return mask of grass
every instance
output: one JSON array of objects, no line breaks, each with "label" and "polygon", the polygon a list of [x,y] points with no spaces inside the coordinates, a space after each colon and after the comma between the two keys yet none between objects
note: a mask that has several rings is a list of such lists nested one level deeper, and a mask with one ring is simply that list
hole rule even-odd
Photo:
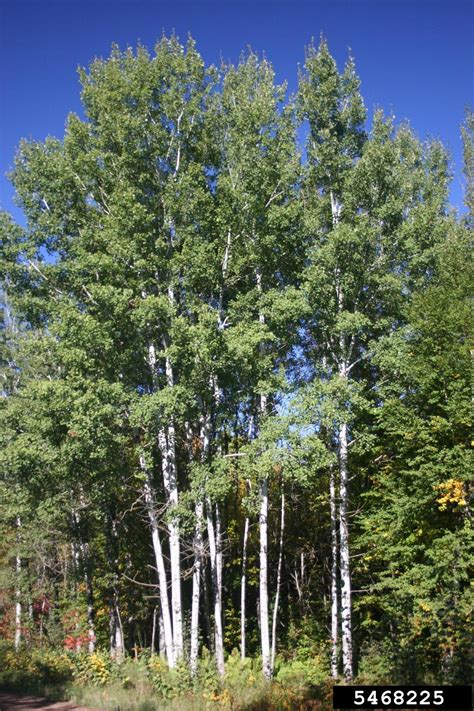
[{"label": "grass", "polygon": [[322,671],[314,674],[318,667],[292,664],[281,667],[279,678],[271,683],[265,681],[261,675],[259,659],[241,660],[238,654],[232,653],[227,660],[226,675],[223,681],[218,677],[212,655],[202,655],[196,679],[191,679],[186,664],[169,671],[165,662],[158,657],[143,656],[137,660],[129,658],[117,666],[104,651],[90,655],[70,655],[60,652],[41,650],[22,650],[18,653],[0,644],[0,687],[26,694],[45,696],[53,700],[71,701],[76,704],[106,711],[216,711],[220,709],[231,711],[327,711],[331,708],[331,688]]}]

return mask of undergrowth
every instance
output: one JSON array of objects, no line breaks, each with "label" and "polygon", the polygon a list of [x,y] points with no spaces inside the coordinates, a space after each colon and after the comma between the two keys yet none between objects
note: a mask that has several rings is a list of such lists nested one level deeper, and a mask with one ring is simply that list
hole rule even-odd
[{"label": "undergrowth", "polygon": [[53,699],[71,700],[76,704],[109,711],[208,711],[215,709],[228,709],[232,711],[300,711],[312,709],[323,711],[330,708],[331,684],[327,680],[318,659],[280,663],[274,681],[270,683],[263,681],[259,659],[241,659],[236,650],[229,656],[226,663],[226,675],[222,680],[217,674],[212,656],[205,650],[200,660],[197,675],[193,678],[184,664],[170,671],[163,659],[155,655],[143,654],[137,659],[125,658],[121,664],[114,663],[106,653],[100,651],[93,654],[64,652],[49,650],[22,650],[16,653],[10,645],[0,645],[0,688],[43,695]]}]

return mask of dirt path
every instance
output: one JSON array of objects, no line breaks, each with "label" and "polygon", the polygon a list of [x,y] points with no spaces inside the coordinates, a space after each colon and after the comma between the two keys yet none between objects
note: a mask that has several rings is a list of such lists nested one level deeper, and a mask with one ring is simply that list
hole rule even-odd
[{"label": "dirt path", "polygon": [[96,709],[91,709],[76,705],[70,702],[57,702],[49,700],[45,698],[22,695],[6,692],[0,692],[0,711],[101,711]]}]

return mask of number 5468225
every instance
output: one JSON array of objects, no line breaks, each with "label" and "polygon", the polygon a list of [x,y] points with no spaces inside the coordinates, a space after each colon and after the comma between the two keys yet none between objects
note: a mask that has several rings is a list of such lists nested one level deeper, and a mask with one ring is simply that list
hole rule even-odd
[{"label": "number 5468225", "polygon": [[399,690],[386,690],[381,693],[379,698],[376,690],[370,691],[367,695],[361,690],[355,690],[353,702],[355,706],[369,705],[374,707],[381,706],[387,707],[392,705],[397,706],[428,706],[432,705],[437,706],[444,704],[444,695],[442,690],[432,690],[420,689],[418,693],[417,690],[412,689],[407,691]]}]

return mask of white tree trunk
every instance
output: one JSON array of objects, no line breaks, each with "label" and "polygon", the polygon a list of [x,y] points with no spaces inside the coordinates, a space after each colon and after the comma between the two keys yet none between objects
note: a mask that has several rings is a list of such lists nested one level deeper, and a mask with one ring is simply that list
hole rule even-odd
[{"label": "white tree trunk", "polygon": [[165,637],[164,624],[162,610],[160,607],[159,616],[159,643],[158,641],[159,649],[159,654],[161,658],[166,658],[166,652]]},{"label": "white tree trunk", "polygon": [[[199,499],[195,505],[195,515],[196,519],[194,536],[193,540],[194,558],[193,576],[191,622],[190,663],[191,674],[195,675],[197,671],[199,648],[199,615],[201,584],[203,549],[202,527],[204,510],[203,500]],[[206,463],[209,455],[211,429],[211,415],[207,412],[201,415],[200,421],[201,463]],[[192,447],[192,432],[188,423],[186,423],[186,434],[189,458],[191,460],[193,456]]]},{"label": "white tree trunk", "polygon": [[[86,594],[88,633],[88,651],[92,654],[95,650],[95,642],[96,638],[95,631],[95,619],[93,589],[92,576],[92,568],[90,559],[89,546],[88,542],[84,538],[83,532],[81,532],[81,516],[77,510],[72,514],[77,542],[75,544],[76,564],[77,568],[82,567],[82,572],[84,579]],[[82,506],[85,506],[85,500],[83,491],[81,487],[79,498]]]},{"label": "white tree trunk", "polygon": [[153,609],[152,625],[151,648],[151,655],[153,656],[155,655],[156,637],[156,632],[158,612],[158,608],[156,605]]},{"label": "white tree trunk", "polygon": [[124,654],[124,639],[120,613],[117,587],[118,579],[118,541],[117,526],[115,516],[111,507],[107,519],[108,523],[106,532],[107,546],[107,557],[109,569],[112,575],[112,582],[109,606],[109,645],[111,657],[118,661],[122,661]]},{"label": "white tree trunk", "polygon": [[221,602],[221,609],[222,611],[223,589],[222,577],[223,575],[223,564],[222,541],[222,528],[219,503],[216,503],[215,508],[215,517],[216,525],[215,529],[216,537],[216,558],[217,580],[219,598]]},{"label": "white tree trunk", "polygon": [[[340,424],[338,435],[339,453],[339,494],[340,498],[339,511],[340,568],[341,584],[341,628],[343,673],[346,680],[351,680],[353,676],[352,618],[351,609],[351,589],[348,521],[348,431],[347,422]],[[339,340],[339,364],[338,371],[341,378],[347,378],[348,371],[347,367],[348,355],[346,348],[346,337],[341,333]],[[342,211],[342,205],[331,190],[330,194],[333,226],[335,227],[339,224]],[[336,286],[338,309],[339,314],[344,310],[344,299],[342,285],[338,282]]]},{"label": "white tree trunk", "polygon": [[145,459],[143,455],[140,456],[140,464],[142,471],[147,475],[143,487],[145,504],[152,530],[152,540],[159,583],[160,598],[163,621],[163,634],[167,660],[170,668],[174,667],[175,661],[171,619],[169,606],[167,577],[159,533],[158,522],[156,512],[156,505],[153,487],[150,474],[146,465]]},{"label": "white tree trunk", "polygon": [[245,660],[246,652],[246,579],[247,557],[247,550],[249,527],[249,517],[245,516],[244,531],[242,549],[242,565],[241,588],[241,658]]},{"label": "white tree trunk", "polygon": [[[74,596],[78,595],[77,594],[77,582],[80,576],[80,549],[77,541],[73,540],[71,543],[71,553],[73,564],[74,570],[73,583],[72,587]],[[79,624],[77,621],[75,627],[78,634],[75,643],[75,651],[78,653],[82,651],[82,647],[79,634]],[[73,523],[75,523],[75,512],[73,511],[72,515],[73,519]]]},{"label": "white tree trunk", "polygon": [[268,581],[268,480],[262,479],[259,483],[260,506],[259,519],[260,541],[260,584],[259,588],[260,596],[260,628],[261,636],[262,668],[265,679],[271,679],[271,664],[269,630]]},{"label": "white tree trunk", "polygon": [[[268,483],[267,479],[261,479],[259,483],[260,510],[259,515],[260,550],[259,603],[259,611],[261,642],[262,662],[262,668],[265,679],[271,679],[271,659],[269,625],[268,582]],[[266,394],[260,394],[260,419],[264,418],[267,412],[267,398]],[[256,286],[260,296],[262,292],[262,278],[261,271],[257,267],[256,274]],[[264,315],[260,311],[258,320],[262,326],[266,323]],[[265,347],[263,341],[260,341],[260,357],[264,357]]]},{"label": "white tree trunk", "polygon": [[[353,675],[352,622],[349,541],[348,518],[348,505],[349,501],[348,486],[348,424],[344,422],[340,425],[338,433],[339,465],[339,532],[340,554],[341,602],[341,629],[343,674],[347,680],[351,680]],[[341,334],[339,340],[339,360],[338,373],[341,379],[347,380],[348,374],[347,360],[348,356],[345,335]],[[342,286],[337,282],[336,288],[338,308],[340,314],[344,309],[344,300]],[[331,193],[331,200],[333,208],[333,221],[336,226],[340,218],[341,207],[333,198]]]},{"label": "white tree trunk", "polygon": [[116,619],[115,628],[114,651],[114,657],[117,662],[121,662],[124,658],[125,650],[124,635],[122,622],[119,607],[117,602],[115,600],[115,613]]},{"label": "white tree trunk", "polygon": [[[170,557],[171,587],[172,612],[173,620],[173,641],[176,661],[183,656],[182,606],[181,599],[181,574],[179,525],[175,518],[171,518],[168,524]],[[169,425],[168,430],[168,437],[162,429],[159,434],[159,440],[162,457],[162,467],[164,486],[169,507],[173,510],[178,504],[178,492],[175,456],[175,442],[174,425]]]},{"label": "white tree trunk", "polygon": [[[244,532],[242,548],[242,565],[241,588],[241,658],[245,660],[246,654],[246,595],[247,573],[247,551],[250,519],[246,515],[244,526]],[[249,443],[253,439],[254,433],[254,417],[252,414],[249,419],[248,438]],[[246,495],[249,495],[251,485],[249,478],[246,481]]]},{"label": "white tree trunk", "polygon": [[95,622],[94,601],[91,568],[88,542],[80,544],[81,553],[84,567],[84,579],[86,588],[87,610],[88,632],[88,650],[91,655],[95,650],[95,643],[96,639],[95,630]]},{"label": "white tree trunk", "polygon": [[223,635],[222,614],[222,606],[220,594],[216,537],[212,514],[212,505],[210,499],[206,498],[206,514],[210,556],[211,571],[214,602],[214,629],[216,665],[219,674],[223,676],[225,672]]},{"label": "white tree trunk", "polygon": [[331,467],[330,474],[330,510],[331,532],[331,674],[335,680],[338,676],[338,586],[337,582],[338,570],[338,564],[337,517],[336,494],[335,474],[334,467]]},{"label": "white tree trunk", "polygon": [[339,528],[340,542],[341,601],[341,626],[343,671],[345,679],[350,680],[353,676],[352,624],[351,605],[351,589],[350,566],[348,520],[348,446],[347,423],[342,423],[339,432],[339,450],[340,484]]},{"label": "white tree trunk", "polygon": [[282,570],[283,552],[284,536],[285,514],[285,495],[282,490],[281,501],[280,537],[279,542],[279,554],[277,570],[277,576],[276,589],[273,613],[272,626],[271,660],[271,673],[273,674],[275,662],[276,652],[277,622]]},{"label": "white tree trunk", "polygon": [[198,501],[195,506],[196,525],[193,544],[194,552],[193,584],[192,591],[191,630],[190,657],[190,666],[191,672],[194,676],[197,671],[198,656],[199,648],[199,616],[200,588],[202,561],[202,532],[203,506],[202,501]]},{"label": "white tree trunk", "polygon": [[[174,422],[170,420],[166,432],[162,428],[159,433],[159,444],[162,456],[162,467],[164,486],[167,497],[168,504],[171,510],[171,517],[168,525],[169,537],[171,584],[172,615],[173,621],[173,639],[175,660],[182,658],[184,652],[183,641],[183,628],[181,590],[181,571],[179,523],[173,515],[172,510],[178,506],[178,483],[176,459],[176,438]],[[165,355],[165,368],[167,385],[170,389],[174,387],[174,378],[172,365],[169,357]],[[170,303],[174,304],[174,295],[170,288],[168,292]],[[166,350],[168,345],[165,339],[162,343]]]},{"label": "white tree trunk", "polygon": [[[17,551],[15,563],[16,574],[15,609],[15,638],[14,642],[16,651],[20,649],[22,634],[21,628],[22,614],[21,591],[21,557],[19,551]],[[17,545],[19,545],[21,541],[21,520],[18,516],[16,520],[17,530]]]}]

